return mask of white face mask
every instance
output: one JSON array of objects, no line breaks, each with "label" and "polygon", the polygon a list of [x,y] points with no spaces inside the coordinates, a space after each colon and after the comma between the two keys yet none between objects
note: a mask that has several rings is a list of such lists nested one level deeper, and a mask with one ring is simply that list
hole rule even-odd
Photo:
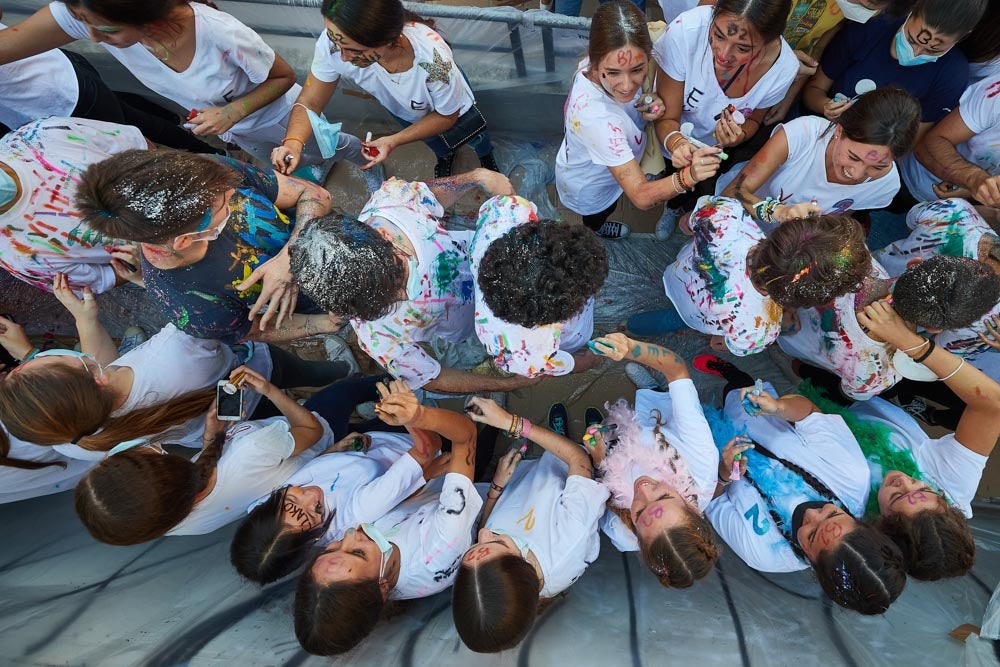
[{"label": "white face mask", "polygon": [[867,9],[867,8],[850,0],[835,0],[845,18],[852,21],[860,23],[865,23],[878,13],[878,10]]}]

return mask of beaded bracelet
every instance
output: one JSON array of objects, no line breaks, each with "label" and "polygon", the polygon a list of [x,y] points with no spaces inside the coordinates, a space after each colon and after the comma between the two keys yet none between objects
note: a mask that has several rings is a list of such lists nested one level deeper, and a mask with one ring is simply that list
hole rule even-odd
[{"label": "beaded bracelet", "polygon": [[[689,191],[693,190],[697,182],[696,182],[690,172],[691,170],[690,166],[688,166],[683,168],[678,172],[680,179],[685,191]],[[685,170],[687,170],[687,177],[685,177]],[[687,181],[689,177],[691,180]]]}]

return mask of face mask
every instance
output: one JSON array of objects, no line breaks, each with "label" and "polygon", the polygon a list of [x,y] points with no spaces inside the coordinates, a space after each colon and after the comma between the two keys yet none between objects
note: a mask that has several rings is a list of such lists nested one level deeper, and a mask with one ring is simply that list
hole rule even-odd
[{"label": "face mask", "polygon": [[924,54],[918,56],[914,55],[914,51],[911,45],[905,36],[903,27],[895,34],[895,41],[897,56],[897,60],[901,66],[907,67],[920,65],[937,61],[943,54],[932,56]]},{"label": "face mask", "polygon": [[805,511],[812,509],[820,510],[829,503],[825,501],[807,501],[799,504],[794,510],[792,520],[792,530],[791,534],[793,539],[798,543],[798,534],[804,520]]},{"label": "face mask", "polygon": [[527,561],[529,550],[529,546],[527,542],[518,536],[501,529],[493,529],[489,529],[494,533],[509,536],[518,548],[522,557]]},{"label": "face mask", "polygon": [[313,110],[306,108],[306,110],[313,133],[319,147],[322,157],[326,159],[333,157],[337,150],[342,123],[331,124]]},{"label": "face mask", "polygon": [[417,300],[421,295],[422,290],[421,285],[421,274],[419,273],[418,260],[413,257],[408,257],[407,260],[408,275],[406,289],[408,300]]},{"label": "face mask", "polygon": [[359,526],[362,531],[376,544],[380,551],[381,557],[379,579],[381,581],[384,575],[386,566],[388,559],[392,552],[392,545],[382,532],[377,529],[373,524],[365,523]]},{"label": "face mask", "polygon": [[861,5],[851,2],[851,0],[836,0],[836,3],[839,7],[845,18],[852,21],[860,23],[865,23],[879,12],[876,10],[868,9]]},{"label": "face mask", "polygon": [[18,190],[17,183],[15,180],[6,170],[0,169],[0,206],[4,206],[12,202],[16,198]]}]

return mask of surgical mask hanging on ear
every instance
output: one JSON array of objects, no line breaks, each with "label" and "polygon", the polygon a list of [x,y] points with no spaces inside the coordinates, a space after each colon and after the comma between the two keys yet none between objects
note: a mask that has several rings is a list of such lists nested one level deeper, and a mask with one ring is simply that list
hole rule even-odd
[{"label": "surgical mask hanging on ear", "polygon": [[902,25],[895,35],[895,43],[897,56],[897,60],[901,66],[907,67],[920,65],[935,62],[944,54],[933,56],[923,54],[916,56],[912,46],[906,38]]},{"label": "surgical mask hanging on ear", "polygon": [[4,169],[0,169],[0,206],[4,206],[12,202],[17,197],[18,187],[16,180]]},{"label": "surgical mask hanging on ear", "polygon": [[412,301],[420,298],[422,290],[422,276],[419,271],[419,267],[418,260],[413,257],[407,257],[407,265],[408,275],[406,289],[408,299]]},{"label": "surgical mask hanging on ear", "polygon": [[513,534],[502,529],[497,529],[491,528],[490,530],[495,533],[509,536],[518,548],[523,559],[527,560],[530,548],[527,542],[519,536]]},{"label": "surgical mask hanging on ear", "polygon": [[381,558],[379,580],[383,578],[385,572],[385,568],[392,551],[392,545],[383,533],[371,523],[360,524],[359,528],[375,543],[381,554]]},{"label": "surgical mask hanging on ear", "polygon": [[878,10],[869,9],[859,4],[855,3],[850,0],[836,0],[836,3],[846,19],[860,23],[865,23],[878,13]]},{"label": "surgical mask hanging on ear", "polygon": [[331,158],[335,155],[339,141],[342,123],[331,124],[323,117],[312,110],[307,108],[302,105],[306,110],[313,133],[319,147],[321,155],[325,159]]}]

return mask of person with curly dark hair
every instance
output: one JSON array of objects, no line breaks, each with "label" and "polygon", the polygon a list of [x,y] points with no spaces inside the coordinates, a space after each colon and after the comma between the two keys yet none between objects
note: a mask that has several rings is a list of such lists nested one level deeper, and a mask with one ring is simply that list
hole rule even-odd
[{"label": "person with curly dark hair", "polygon": [[681,249],[674,263],[665,269],[663,280],[667,295],[676,308],[636,314],[627,319],[629,335],[649,336],[689,327],[712,336],[711,347],[741,356],[758,353],[777,339],[782,327],[783,310],[819,306],[858,288],[871,268],[871,256],[865,244],[865,234],[859,224],[848,216],[830,215],[793,219],[781,224],[768,237],[738,201],[723,197],[702,197],[691,217],[692,240]]},{"label": "person with curly dark hair", "polygon": [[607,254],[600,239],[580,226],[538,219],[535,205],[520,197],[499,196],[489,200],[480,207],[476,234],[470,245],[469,254],[475,284],[476,306],[475,331],[499,370],[529,377],[566,374],[574,370],[586,370],[599,360],[584,347],[593,333],[594,297],[609,274]]},{"label": "person with curly dark hair", "polygon": [[362,349],[395,378],[405,380],[413,390],[424,387],[436,392],[469,393],[479,391],[504,391],[531,383],[527,378],[488,377],[453,368],[444,368],[422,345],[437,340],[458,345],[473,335],[474,293],[468,254],[468,234],[448,232],[440,222],[445,210],[464,193],[477,188],[492,196],[514,193],[508,178],[483,168],[468,173],[423,183],[390,179],[375,193],[357,219],[331,214],[309,222],[289,248],[292,274],[299,288],[334,319],[349,319]]}]

